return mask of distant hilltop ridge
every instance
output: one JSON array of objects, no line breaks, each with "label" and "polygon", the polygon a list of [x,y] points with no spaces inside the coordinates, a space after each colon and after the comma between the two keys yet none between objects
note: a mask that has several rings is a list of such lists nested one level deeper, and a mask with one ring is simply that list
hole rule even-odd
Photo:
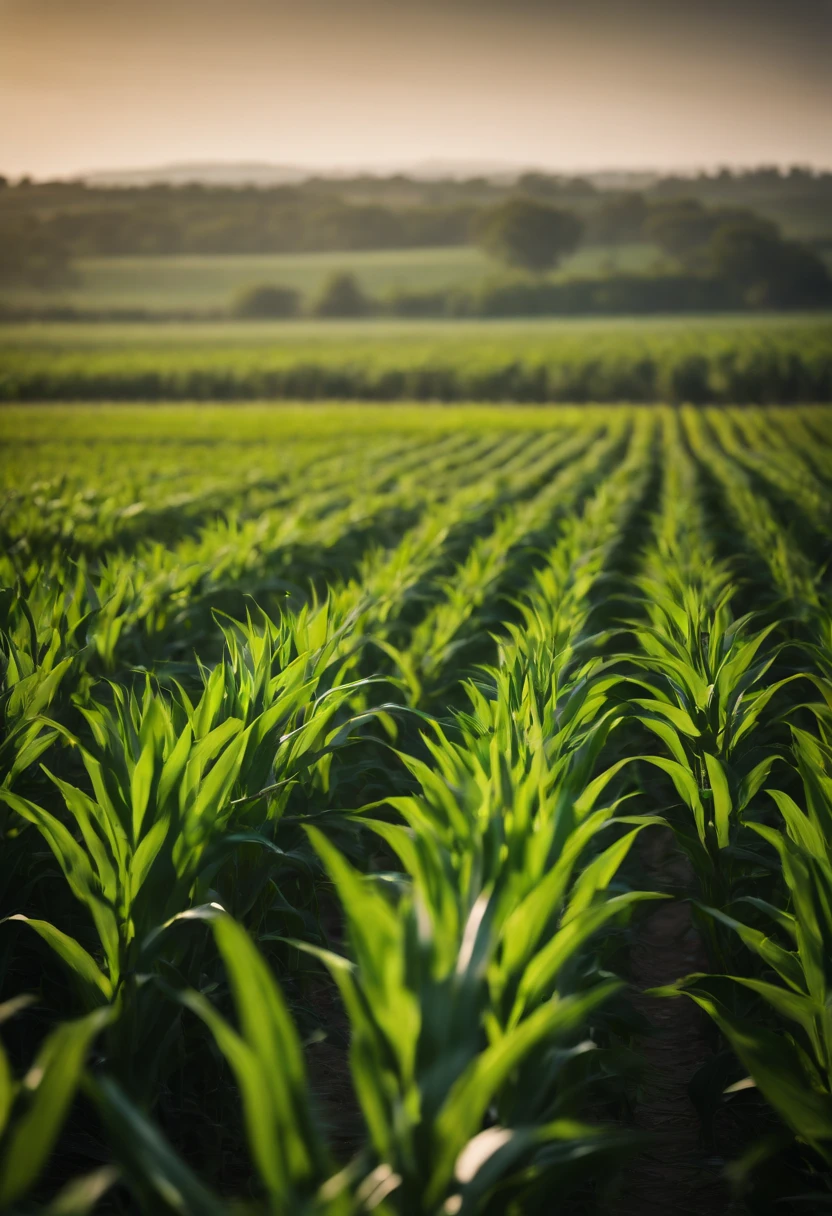
[{"label": "distant hilltop ridge", "polygon": [[265,162],[183,162],[144,168],[117,170],[103,170],[77,174],[78,179],[95,186],[142,186],[160,183],[175,184],[202,183],[209,185],[276,185],[301,183],[311,175],[311,170],[301,167],[272,164]]},{"label": "distant hilltop ridge", "polygon": [[437,159],[402,165],[359,165],[342,167],[283,165],[266,162],[184,162],[134,169],[90,171],[76,175],[76,179],[98,187],[141,186],[164,183],[174,185],[197,183],[208,185],[273,186],[298,184],[315,177],[348,179],[363,176],[389,177],[401,174],[417,180],[463,179],[481,176],[509,182],[527,172],[538,172],[566,177],[581,177],[601,188],[624,189],[646,189],[662,176],[655,170],[579,172],[562,171],[536,166],[514,166],[498,162],[456,162]]}]

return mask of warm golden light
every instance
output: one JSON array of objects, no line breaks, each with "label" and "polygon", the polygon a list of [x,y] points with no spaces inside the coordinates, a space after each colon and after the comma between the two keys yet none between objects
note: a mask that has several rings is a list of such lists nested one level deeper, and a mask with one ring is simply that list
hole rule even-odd
[{"label": "warm golden light", "polygon": [[566,170],[612,167],[691,167],[768,162],[831,163],[832,76],[826,61],[832,33],[829,4],[728,2],[687,5],[590,0],[580,6],[562,3],[360,3],[185,0],[109,3],[93,0],[0,0],[0,172],[58,175],[183,160],[260,161],[327,167],[410,165],[429,158],[461,164],[531,164]]}]

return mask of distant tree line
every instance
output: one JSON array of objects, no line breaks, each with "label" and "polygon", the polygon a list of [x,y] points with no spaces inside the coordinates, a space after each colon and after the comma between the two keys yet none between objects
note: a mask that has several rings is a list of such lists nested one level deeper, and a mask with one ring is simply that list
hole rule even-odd
[{"label": "distant tree line", "polygon": [[[694,198],[648,206],[636,197],[611,201],[604,212],[606,220],[640,221],[640,231],[663,250],[673,268],[659,274],[613,274],[556,281],[542,277],[579,243],[584,226],[575,214],[529,198],[511,198],[479,212],[473,234],[490,254],[510,267],[526,273],[521,277],[465,290],[396,293],[383,300],[370,300],[350,274],[334,275],[310,309],[314,316],[356,317],[387,312],[402,316],[497,316],[704,311],[719,309],[819,307],[832,305],[832,279],[823,261],[804,245],[784,239],[776,225],[740,208],[707,209]],[[235,316],[292,316],[300,311],[300,298],[286,288],[259,286],[242,295],[234,306]]]},{"label": "distant tree line", "polygon": [[37,220],[50,237],[70,250],[73,257],[105,256],[209,254],[255,254],[385,249],[466,244],[469,238],[472,220],[478,209],[475,204],[395,206],[353,201],[304,188],[284,187],[269,190],[191,187],[178,189],[152,188],[99,191],[76,187],[0,188],[0,237],[5,244],[23,220]]},{"label": "distant tree line", "polygon": [[530,198],[519,196],[480,211],[473,228],[473,236],[484,249],[495,258],[513,267],[533,273],[544,273],[555,268],[563,258],[577,248],[583,232],[583,223],[576,214]]},{"label": "distant tree line", "polygon": [[[815,215],[815,235],[832,235],[832,175],[794,168],[786,174],[770,169],[734,174],[729,171],[687,179],[668,177],[649,182],[640,191],[602,188],[586,178],[529,172],[518,177],[421,180],[400,174],[387,177],[311,178],[299,185],[268,186],[151,185],[138,187],[91,187],[82,182],[8,182],[0,176],[0,223],[5,227],[13,216],[40,218],[53,236],[65,242],[74,257],[142,254],[251,253],[398,248],[467,243],[480,211],[516,195],[577,213],[583,224],[586,242],[611,243],[639,239],[648,208],[653,204],[691,197],[707,204],[751,208],[791,230]],[[791,207],[793,224],[783,219]]]},{"label": "distant tree line", "polygon": [[[707,208],[694,198],[647,205],[639,195],[610,200],[594,217],[595,226],[607,225],[607,240],[622,229],[655,243],[684,274],[676,274],[673,291],[667,291],[671,276],[655,278],[650,298],[671,297],[683,308],[702,307],[704,301],[715,297],[738,306],[786,308],[832,304],[832,281],[823,260],[805,245],[784,239],[777,225],[744,208]],[[516,198],[481,211],[474,232],[485,249],[506,264],[538,275],[549,271],[577,247],[585,227],[575,214],[532,199]],[[556,297],[569,298],[569,285],[557,285],[556,290],[530,290],[521,284],[509,293],[509,298],[552,301],[553,311]],[[645,276],[618,276],[619,295],[625,282],[627,297],[645,299]],[[593,299],[610,299],[609,283],[594,288]]]},{"label": "distant tree line", "polygon": [[71,249],[50,224],[34,215],[0,216],[0,285],[23,285],[47,288],[64,285],[72,280]]},{"label": "distant tree line", "polygon": [[[568,299],[581,298],[584,308],[598,312],[604,299],[641,301],[673,297],[675,308],[695,308],[716,297],[733,307],[807,307],[830,303],[830,277],[817,250],[783,237],[780,225],[749,207],[730,203],[704,204],[697,195],[677,196],[677,179],[662,179],[641,192],[601,190],[588,180],[529,172],[510,184],[475,177],[464,182],[421,182],[399,175],[391,178],[313,179],[299,186],[247,188],[189,186],[93,189],[78,183],[7,183],[0,177],[0,283],[49,287],[70,281],[74,260],[86,256],[204,254],[248,254],[414,248],[478,243],[496,260],[518,272],[538,276],[551,272],[581,243],[607,246],[647,241],[661,251],[666,263],[653,288],[645,285],[652,276],[603,276],[604,289],[594,280],[585,287],[517,282],[492,288],[501,301],[513,300],[526,311],[561,311]],[[723,173],[687,181],[688,188],[730,192],[826,191],[832,205],[832,177],[794,168],[788,175],[765,169],[746,175]],[[290,315],[301,307],[278,285],[265,285],[284,294],[278,299],[234,305],[245,316],[271,309],[271,315]],[[403,296],[401,308],[416,312],[438,307],[433,297]],[[454,311],[460,296],[450,291],[440,311]],[[464,297],[468,300],[484,299],[492,289],[485,287]],[[355,315],[374,310],[354,298]]]},{"label": "distant tree line", "polygon": [[698,200],[689,198],[651,206],[644,221],[644,234],[692,274],[711,277],[730,286],[739,293],[744,304],[753,307],[796,307],[829,304],[832,287],[828,270],[820,256],[803,244],[785,239],[776,224],[742,208],[707,208]]},{"label": "distant tree line", "polygon": [[[682,272],[652,275],[617,273],[605,276],[577,277],[561,280],[524,277],[489,280],[475,287],[425,291],[395,291],[376,297],[366,293],[354,276],[346,273],[334,275],[306,305],[296,291],[272,285],[257,285],[240,293],[231,304],[231,315],[241,319],[287,319],[303,315],[321,318],[355,319],[372,316],[392,316],[402,318],[490,318],[722,312],[737,311],[766,305],[783,309],[811,307],[806,298],[782,296],[773,301],[750,300],[741,280]],[[814,299],[812,305],[832,306],[832,289],[827,279],[825,297]]]}]

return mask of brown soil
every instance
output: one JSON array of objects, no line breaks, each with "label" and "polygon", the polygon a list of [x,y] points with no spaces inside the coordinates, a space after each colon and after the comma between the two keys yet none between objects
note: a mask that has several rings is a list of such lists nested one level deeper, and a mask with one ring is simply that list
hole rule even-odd
[{"label": "brown soil", "polygon": [[[626,1170],[613,1207],[617,1216],[720,1216],[735,1211],[721,1174],[724,1162],[709,1155],[701,1141],[699,1118],[688,1094],[688,1084],[710,1053],[701,1013],[691,1000],[653,998],[641,995],[642,990],[671,982],[690,971],[707,970],[706,958],[687,903],[677,900],[657,903],[639,927],[631,956],[631,980],[638,993],[633,1002],[656,1031],[640,1044],[647,1065],[644,1084],[633,1114],[636,1129],[649,1133],[655,1142]],[[671,831],[657,829],[643,834],[642,861],[657,888],[684,890],[690,882],[687,861],[676,849]]]},{"label": "brown soil", "polygon": [[[365,1142],[366,1131],[363,1118],[353,1087],[349,1059],[350,1025],[337,988],[330,976],[322,969],[316,977],[312,972],[306,978],[304,989],[304,1004],[320,1028],[307,1045],[305,1056],[312,1101],[328,1145],[338,1164],[346,1164]],[[341,955],[347,953],[343,916],[339,905],[332,892],[325,889],[320,892],[320,916],[328,947]]]},{"label": "brown soil", "polygon": [[337,1162],[345,1164],[362,1145],[365,1137],[363,1117],[357,1103],[351,1079],[348,1044],[349,1024],[336,989],[325,977],[314,983],[306,994],[307,1006],[313,1010],[325,1029],[325,1036],[309,1044],[305,1053],[311,1096],[327,1142]]}]

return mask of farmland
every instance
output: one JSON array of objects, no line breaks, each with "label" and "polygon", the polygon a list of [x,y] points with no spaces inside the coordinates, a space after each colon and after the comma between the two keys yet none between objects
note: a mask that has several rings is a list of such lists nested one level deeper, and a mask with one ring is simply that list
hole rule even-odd
[{"label": "farmland", "polygon": [[[832,409],[786,408],[223,405],[8,406],[0,410],[2,737],[0,756],[2,1040],[0,1051],[0,1210],[59,1212],[441,1216],[696,1212],[782,1212],[822,1210],[832,1195],[832,749],[829,566],[832,550]],[[2,384],[47,383],[117,387],[155,365],[163,387],[198,368],[274,367],[317,349],[382,370],[387,346],[338,328],[240,340],[204,327],[183,356],[181,332],[89,331],[19,330],[2,356]],[[496,328],[487,359],[536,359],[554,343],[552,328]],[[601,326],[558,331],[565,350],[584,343],[602,364],[623,331]],[[390,359],[429,364],[441,337],[415,327]],[[806,323],[770,325],[767,340],[784,351],[806,348]],[[668,324],[626,340],[684,347],[692,331]],[[476,344],[463,327],[441,350],[464,366]],[[811,331],[828,368],[828,322]],[[739,348],[760,338],[738,324],[728,334]],[[698,325],[699,349],[726,340]]]},{"label": "farmland", "polygon": [[[37,288],[30,285],[3,285],[2,304],[13,307],[50,308],[65,306],[92,312],[112,310],[220,312],[227,310],[237,292],[258,282],[276,283],[297,290],[308,304],[334,272],[351,272],[370,295],[382,297],[393,290],[415,292],[470,286],[495,273],[494,264],[475,246],[452,246],[428,249],[279,254],[107,257],[78,259],[74,282],[62,287]],[[637,243],[625,246],[584,248],[568,258],[558,272],[559,276],[594,274],[608,270],[641,271],[663,261],[658,248]]]},{"label": "farmland", "polygon": [[0,328],[0,401],[73,401],[316,400],[568,402],[779,404],[832,402],[832,324],[827,313],[513,321],[323,321],[194,323],[190,325],[43,323]]}]

